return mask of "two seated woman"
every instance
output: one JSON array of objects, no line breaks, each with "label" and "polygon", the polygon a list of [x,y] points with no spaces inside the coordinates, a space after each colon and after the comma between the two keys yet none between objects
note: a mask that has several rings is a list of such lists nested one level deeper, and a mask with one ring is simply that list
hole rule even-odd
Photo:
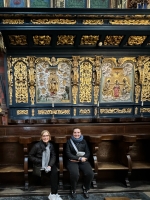
[{"label": "two seated woman", "polygon": [[[84,179],[82,188],[83,190],[84,196],[85,198],[89,198],[88,190],[90,189],[91,183],[92,180],[94,175],[90,164],[88,161],[89,155],[90,157],[90,152],[87,143],[83,137],[79,128],[74,128],[73,130],[73,134],[69,140],[67,141],[66,148],[66,153],[67,161],[66,165],[70,175],[71,195],[72,198],[76,198],[77,194],[76,193],[76,188],[79,177],[79,170],[83,171]],[[49,173],[50,177],[51,187],[51,192],[48,197],[49,200],[62,200],[62,199],[58,193],[58,173],[57,168],[55,163],[56,161],[56,152],[55,152],[53,144],[50,142],[51,138],[49,131],[45,130],[41,132],[41,138],[40,142],[36,143],[31,150],[29,154],[29,159],[32,161],[33,165],[33,170],[36,175],[41,176],[41,171],[44,171],[44,173]]]}]

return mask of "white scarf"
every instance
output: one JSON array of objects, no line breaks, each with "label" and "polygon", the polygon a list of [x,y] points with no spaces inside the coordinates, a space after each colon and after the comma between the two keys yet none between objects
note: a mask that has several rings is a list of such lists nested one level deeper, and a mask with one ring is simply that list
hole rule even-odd
[{"label": "white scarf", "polygon": [[[49,172],[47,170],[48,164],[50,160],[50,143],[48,143],[45,149],[45,151],[43,151],[42,156],[42,169],[45,169],[46,172]],[[49,169],[49,171],[50,171],[50,170]]]}]

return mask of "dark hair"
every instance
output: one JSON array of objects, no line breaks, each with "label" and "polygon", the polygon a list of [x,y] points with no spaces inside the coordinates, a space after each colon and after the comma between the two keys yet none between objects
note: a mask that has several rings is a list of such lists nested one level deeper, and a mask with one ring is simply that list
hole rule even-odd
[{"label": "dark hair", "polygon": [[77,127],[73,128],[73,133],[75,129],[79,129],[81,133],[81,129]]}]

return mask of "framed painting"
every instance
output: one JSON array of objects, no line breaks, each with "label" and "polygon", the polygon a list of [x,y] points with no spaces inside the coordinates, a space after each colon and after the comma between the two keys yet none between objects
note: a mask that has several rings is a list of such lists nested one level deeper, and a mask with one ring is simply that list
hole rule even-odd
[{"label": "framed painting", "polygon": [[86,8],[87,6],[86,0],[65,0],[65,8]]},{"label": "framed painting", "polygon": [[51,6],[51,0],[30,0],[30,7],[33,8],[50,8]]},{"label": "framed painting", "polygon": [[0,8],[3,7],[4,7],[4,0],[0,0]]},{"label": "framed painting", "polygon": [[127,102],[133,102],[134,86],[134,65],[132,62],[128,61],[123,64],[119,67],[114,67],[111,62],[107,61],[102,64],[101,71],[102,76],[101,79],[100,99],[101,104],[102,103],[106,103]]},{"label": "framed painting", "polygon": [[110,0],[90,0],[90,8],[109,8],[110,4]]},{"label": "framed painting", "polygon": [[68,59],[58,59],[57,61],[55,57],[52,57],[51,60],[43,60],[37,63],[36,68],[36,102],[39,103],[52,103],[52,107],[54,107],[54,103],[71,103],[71,79],[70,81],[71,73],[71,64]]},{"label": "framed painting", "polygon": [[11,8],[20,7],[27,7],[27,0],[8,0],[7,3],[7,7],[13,7]]}]

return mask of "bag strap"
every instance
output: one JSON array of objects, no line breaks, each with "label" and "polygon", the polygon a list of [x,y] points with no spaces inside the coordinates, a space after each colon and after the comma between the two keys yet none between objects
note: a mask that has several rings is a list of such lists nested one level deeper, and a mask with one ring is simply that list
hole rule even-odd
[{"label": "bag strap", "polygon": [[70,139],[72,145],[77,153],[78,153],[78,150],[75,145],[72,139]]}]

